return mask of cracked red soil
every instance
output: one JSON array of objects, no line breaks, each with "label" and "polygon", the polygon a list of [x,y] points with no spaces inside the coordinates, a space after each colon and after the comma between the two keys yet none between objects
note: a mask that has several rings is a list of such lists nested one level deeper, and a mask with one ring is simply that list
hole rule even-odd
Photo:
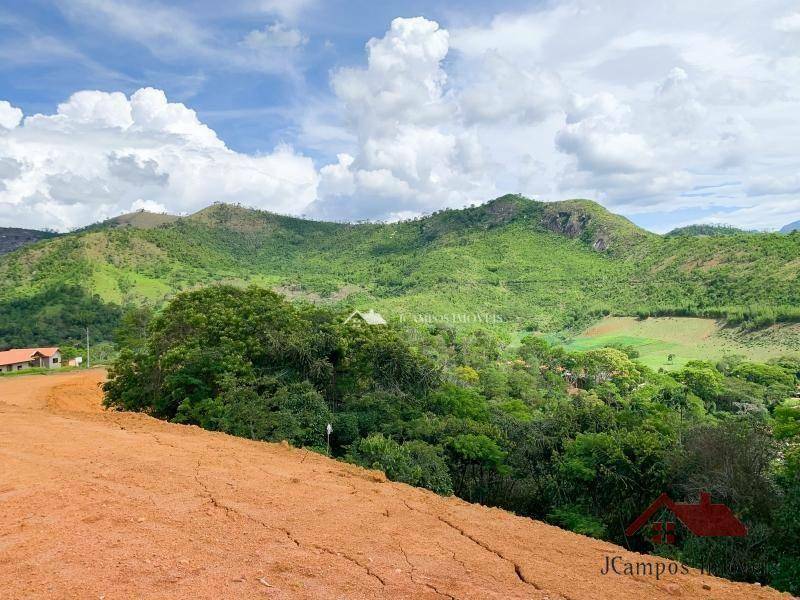
[{"label": "cracked red soil", "polygon": [[103,370],[0,379],[0,598],[447,598],[621,599],[666,598],[779,598],[775,590],[730,582],[692,572],[688,575],[636,578],[599,574],[607,555],[620,555],[633,562],[645,558],[618,547],[503,512],[386,481],[384,476],[280,444],[260,443],[164,422],[137,414],[101,410]]}]

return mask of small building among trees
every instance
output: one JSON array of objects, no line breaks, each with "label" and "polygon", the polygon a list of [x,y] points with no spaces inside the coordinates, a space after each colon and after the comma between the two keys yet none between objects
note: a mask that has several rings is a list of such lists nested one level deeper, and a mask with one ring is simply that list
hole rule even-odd
[{"label": "small building among trees", "polygon": [[368,325],[386,325],[387,323],[383,316],[371,309],[367,312],[362,312],[357,310],[350,314],[344,322],[345,324],[353,321],[362,323]]},{"label": "small building among trees", "polygon": [[0,371],[5,372],[21,371],[30,368],[59,368],[61,365],[61,354],[59,348],[55,347],[48,348],[36,348],[12,349],[0,352]]}]

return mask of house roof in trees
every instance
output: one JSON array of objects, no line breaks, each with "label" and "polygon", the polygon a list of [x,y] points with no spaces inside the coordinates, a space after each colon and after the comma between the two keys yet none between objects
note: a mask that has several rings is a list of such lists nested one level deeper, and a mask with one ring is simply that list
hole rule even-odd
[{"label": "house roof in trees", "polygon": [[357,310],[350,314],[345,321],[346,324],[355,318],[357,318],[369,325],[386,325],[387,323],[383,316],[371,309],[368,312],[362,312]]}]

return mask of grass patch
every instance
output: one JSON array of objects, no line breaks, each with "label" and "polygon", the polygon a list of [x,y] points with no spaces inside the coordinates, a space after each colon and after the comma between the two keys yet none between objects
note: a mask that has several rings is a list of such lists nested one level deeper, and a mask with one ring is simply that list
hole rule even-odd
[{"label": "grass patch", "polygon": [[[709,319],[674,317],[653,318],[641,320],[631,317],[606,317],[579,335],[562,342],[567,350],[587,350],[609,346],[629,346],[638,351],[640,362],[654,369],[663,368],[667,370],[680,368],[690,360],[702,359],[717,360],[727,355],[738,354],[754,361],[764,361],[779,356],[797,354],[797,346],[778,338],[770,339],[770,343],[763,343],[764,333],[755,336],[739,332],[735,336],[730,329],[725,329],[716,321]],[[674,355],[673,359],[669,361],[669,355]]]},{"label": "grass patch", "polygon": [[8,372],[4,371],[0,372],[0,377],[13,377],[27,375],[50,375],[60,373],[73,371],[81,369],[83,367],[74,367],[69,366],[65,367],[49,368],[37,367]]}]

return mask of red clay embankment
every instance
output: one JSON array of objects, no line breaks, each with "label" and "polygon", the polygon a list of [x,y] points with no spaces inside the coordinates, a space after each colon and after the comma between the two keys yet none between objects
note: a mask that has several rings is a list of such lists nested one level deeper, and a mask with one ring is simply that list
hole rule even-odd
[{"label": "red clay embankment", "polygon": [[284,445],[260,443],[159,421],[143,415],[103,411],[99,386],[106,373],[96,370],[0,379],[0,598],[327,598],[622,599],[701,598],[754,600],[783,597],[772,589],[730,582],[699,574],[640,578],[600,574],[606,556],[620,555],[631,561],[651,560],[618,547],[503,512],[386,481],[383,476]]}]

